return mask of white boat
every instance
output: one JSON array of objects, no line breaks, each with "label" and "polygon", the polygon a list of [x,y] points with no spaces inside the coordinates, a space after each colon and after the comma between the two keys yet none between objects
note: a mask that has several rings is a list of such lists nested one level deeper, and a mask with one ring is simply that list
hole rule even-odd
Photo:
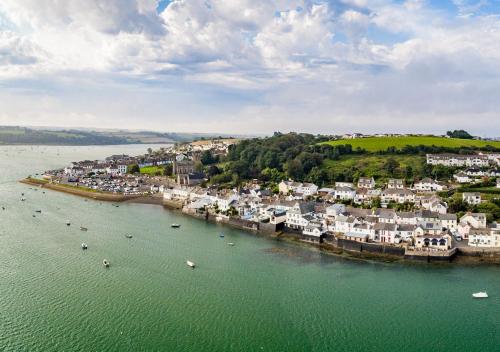
[{"label": "white boat", "polygon": [[133,238],[133,236],[129,234],[125,235],[125,237],[129,239]]},{"label": "white boat", "polygon": [[175,228],[179,228],[180,226],[180,224],[174,224],[176,223],[170,225],[172,226],[170,227]]},{"label": "white boat", "polygon": [[87,231],[88,229],[88,228],[81,226],[80,225],[80,230],[83,231]]},{"label": "white boat", "polygon": [[194,268],[195,268],[195,263],[189,260],[187,260],[186,263],[189,267]]},{"label": "white boat", "polygon": [[110,265],[110,262],[106,259],[103,260],[103,264],[107,269]]},{"label": "white boat", "polygon": [[488,296],[487,292],[477,292],[472,294],[473,298],[488,298]]},{"label": "white boat", "polygon": [[66,225],[69,226],[71,225],[70,221],[68,220],[67,219]]},{"label": "white boat", "polygon": [[83,250],[86,250],[88,247],[86,243],[82,243],[81,246]]},{"label": "white boat", "polygon": [[231,242],[227,244],[230,246],[234,246],[234,243]]}]

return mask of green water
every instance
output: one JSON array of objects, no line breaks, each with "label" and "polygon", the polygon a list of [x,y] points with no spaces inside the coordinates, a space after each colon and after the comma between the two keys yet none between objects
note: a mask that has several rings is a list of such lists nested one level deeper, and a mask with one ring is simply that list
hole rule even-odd
[{"label": "green water", "polygon": [[[351,261],[185,217],[152,205],[124,204],[117,208],[108,203],[101,203],[47,190],[45,194],[15,182],[20,178],[38,171],[65,165],[72,160],[101,157],[120,152],[135,154],[144,151],[147,146],[109,147],[0,147],[0,206],[6,206],[5,212],[0,209],[0,351],[500,351],[500,267],[412,266]],[[486,289],[491,297],[486,300],[473,300],[470,293]],[[195,261],[199,267],[191,271],[185,264],[186,258]],[[106,270],[102,265],[103,258],[110,259],[112,266]],[[79,248],[83,241],[90,247],[86,252]],[[175,222],[182,225],[180,229],[169,228]],[[79,231],[79,225],[89,227],[88,232]],[[124,234],[132,234],[134,239],[125,239]],[[19,201],[24,191],[26,202]],[[43,212],[31,217],[38,208]]]}]

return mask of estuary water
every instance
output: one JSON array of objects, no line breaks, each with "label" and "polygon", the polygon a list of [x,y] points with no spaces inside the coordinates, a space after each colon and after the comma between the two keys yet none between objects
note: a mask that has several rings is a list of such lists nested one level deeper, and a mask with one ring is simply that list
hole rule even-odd
[{"label": "estuary water", "polygon": [[[96,147],[0,147],[0,205],[6,208],[0,211],[0,351],[335,351],[500,351],[500,267],[496,266],[410,265],[390,264],[351,260],[323,254],[316,250],[273,240],[190,218],[155,205],[121,204],[118,208],[109,203],[87,200],[70,195],[42,189],[36,191],[15,181],[21,178],[47,169],[66,166],[72,160],[93,159],[119,153],[132,154],[144,153],[148,145]],[[471,293],[487,289],[490,299],[472,300]],[[194,271],[186,267],[187,258],[198,264]],[[101,263],[105,257],[112,266],[106,270]],[[181,223],[181,229],[170,228],[171,223]],[[87,252],[80,249],[82,241],[88,244]],[[87,232],[80,231],[79,226],[89,227]],[[20,202],[22,192],[27,200]]]}]

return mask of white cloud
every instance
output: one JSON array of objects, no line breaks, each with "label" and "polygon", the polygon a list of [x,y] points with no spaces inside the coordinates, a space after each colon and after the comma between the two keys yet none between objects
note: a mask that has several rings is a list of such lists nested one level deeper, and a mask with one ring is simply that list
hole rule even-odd
[{"label": "white cloud", "polygon": [[[42,93],[61,94],[59,90],[72,90],[71,85],[87,87],[87,97],[74,95],[69,101],[58,100],[57,104],[44,108],[42,121],[50,120],[51,111],[58,117],[67,109],[77,116],[93,116],[82,120],[89,124],[99,115],[111,126],[117,117],[129,115],[131,128],[139,111],[131,107],[133,98],[141,101],[140,110],[148,112],[153,126],[173,126],[171,119],[178,114],[203,124],[200,112],[209,110],[204,117],[208,122],[223,120],[223,115],[239,116],[223,126],[240,130],[253,115],[266,116],[278,124],[271,129],[279,129],[279,122],[297,129],[308,128],[356,129],[356,124],[373,129],[380,125],[370,122],[372,116],[388,126],[418,126],[417,122],[432,118],[470,123],[466,116],[492,117],[500,109],[497,83],[500,77],[500,18],[494,14],[477,15],[486,5],[481,1],[454,1],[458,9],[456,13],[433,7],[431,1],[351,0],[328,1],[292,0],[174,0],[160,15],[156,11],[157,2],[153,0],[1,0],[0,5],[0,84],[33,85]],[[0,96],[10,115],[27,122],[42,116],[26,103],[31,98],[22,91],[11,91]],[[96,83],[109,90],[108,94],[92,95],[91,90]],[[111,106],[102,99],[116,99],[118,106]],[[182,102],[186,105],[174,104],[167,96]],[[473,11],[474,16],[463,17]],[[154,94],[147,86],[154,86]],[[90,94],[94,100],[88,104]]]}]

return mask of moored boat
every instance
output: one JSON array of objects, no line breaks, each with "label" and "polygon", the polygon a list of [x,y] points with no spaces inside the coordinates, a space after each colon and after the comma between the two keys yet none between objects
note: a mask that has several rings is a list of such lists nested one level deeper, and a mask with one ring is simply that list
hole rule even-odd
[{"label": "moored boat", "polygon": [[133,238],[133,236],[129,234],[125,235],[125,237],[129,239]]},{"label": "moored boat", "polygon": [[88,247],[86,243],[82,243],[81,246],[83,250],[86,250]]},{"label": "moored boat", "polygon": [[69,226],[71,225],[71,222],[68,220],[67,219],[66,225]]},{"label": "moored boat", "polygon": [[227,244],[230,246],[234,246],[235,244],[231,242]]},{"label": "moored boat", "polygon": [[171,223],[171,227],[174,228],[179,228],[180,226],[180,224],[173,223],[172,225]]},{"label": "moored boat", "polygon": [[219,234],[220,239],[221,238],[224,238],[225,236],[225,235],[221,233],[222,234]]},{"label": "moored boat", "polygon": [[110,262],[106,259],[103,260],[103,264],[107,269],[110,265]]},{"label": "moored boat", "polygon": [[35,210],[36,213],[41,213],[43,211],[39,210]]},{"label": "moored boat", "polygon": [[472,294],[473,298],[487,298],[489,297],[487,293],[488,292],[482,291],[484,292],[480,292],[474,293]]},{"label": "moored boat", "polygon": [[189,267],[194,268],[195,268],[195,263],[189,260],[187,260],[186,263]]},{"label": "moored boat", "polygon": [[81,226],[80,225],[80,230],[83,231],[87,231],[88,229],[88,228]]}]

